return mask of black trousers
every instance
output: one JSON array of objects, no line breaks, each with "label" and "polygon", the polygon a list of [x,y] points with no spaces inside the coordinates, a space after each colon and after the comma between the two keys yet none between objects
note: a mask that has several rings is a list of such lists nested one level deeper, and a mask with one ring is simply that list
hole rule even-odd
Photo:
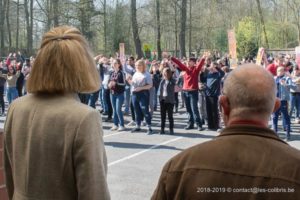
[{"label": "black trousers", "polygon": [[174,126],[174,122],[173,115],[174,104],[169,103],[165,103],[163,99],[161,102],[160,100],[160,106],[161,122],[161,130],[164,130],[165,126],[166,118],[166,114],[168,113],[169,122],[169,126],[170,130],[173,130]]},{"label": "black trousers", "polygon": [[109,89],[105,89],[104,96],[105,94],[104,98],[106,98],[106,100],[108,108],[108,118],[112,119],[110,118],[112,118],[113,111],[110,95],[110,91]]},{"label": "black trousers", "polygon": [[4,93],[4,86],[0,86],[0,100],[1,110],[3,114],[5,110]]},{"label": "black trousers", "polygon": [[89,98],[89,94],[87,94],[79,93],[78,95],[81,102],[82,103],[87,105],[88,103]]},{"label": "black trousers", "polygon": [[218,129],[219,127],[219,112],[218,101],[218,97],[212,97],[206,96],[206,103],[207,115],[208,125],[208,129]]},{"label": "black trousers", "polygon": [[18,93],[19,97],[23,96],[23,92],[24,80],[24,76],[22,72],[17,80],[16,85],[16,86]]},{"label": "black trousers", "polygon": [[176,92],[175,95],[175,106],[176,110],[178,110],[179,102],[178,94],[180,93]]},{"label": "black trousers", "polygon": [[135,112],[134,107],[131,99],[130,102],[130,107],[131,113],[132,121],[135,121]]}]

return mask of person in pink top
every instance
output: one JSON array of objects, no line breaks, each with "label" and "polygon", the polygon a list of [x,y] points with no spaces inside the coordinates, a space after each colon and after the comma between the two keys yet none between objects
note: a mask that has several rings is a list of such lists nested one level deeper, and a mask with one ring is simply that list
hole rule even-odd
[{"label": "person in pink top", "polygon": [[201,120],[198,107],[198,92],[199,88],[198,83],[198,77],[203,65],[204,65],[206,56],[203,56],[201,60],[197,63],[197,62],[196,58],[190,58],[188,62],[188,66],[187,66],[183,64],[177,59],[173,57],[171,57],[171,61],[176,64],[176,65],[180,70],[185,71],[183,89],[183,93],[187,110],[189,117],[188,124],[184,129],[189,130],[194,128],[194,123],[198,124],[197,125],[198,130],[200,131],[204,130],[202,126]]}]

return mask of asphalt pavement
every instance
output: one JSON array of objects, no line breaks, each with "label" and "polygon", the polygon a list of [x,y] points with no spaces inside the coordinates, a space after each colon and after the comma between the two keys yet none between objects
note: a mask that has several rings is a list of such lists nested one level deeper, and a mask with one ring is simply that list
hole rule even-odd
[{"label": "asphalt pavement", "polygon": [[[112,200],[149,200],[156,186],[163,166],[171,157],[192,146],[211,140],[219,134],[215,131],[206,130],[201,132],[195,129],[187,131],[183,129],[186,124],[187,118],[186,110],[184,108],[179,110],[179,113],[174,114],[175,126],[175,135],[159,135],[160,125],[160,117],[159,112],[155,112],[153,116],[153,129],[155,134],[151,135],[146,135],[147,127],[142,127],[143,132],[133,133],[130,130],[134,127],[127,127],[124,132],[110,131],[113,123],[103,122],[104,137],[105,146],[108,160],[108,175],[107,179],[111,195]],[[292,124],[292,128],[291,139],[288,143],[292,146],[300,150],[300,124]],[[0,117],[0,128],[3,128],[5,117]],[[285,137],[284,131],[280,129],[280,137],[284,139]],[[125,116],[126,125],[130,120],[131,116]],[[107,118],[103,116],[103,121]],[[168,133],[168,128],[166,128],[166,133]],[[168,122],[165,126],[168,127]]]}]

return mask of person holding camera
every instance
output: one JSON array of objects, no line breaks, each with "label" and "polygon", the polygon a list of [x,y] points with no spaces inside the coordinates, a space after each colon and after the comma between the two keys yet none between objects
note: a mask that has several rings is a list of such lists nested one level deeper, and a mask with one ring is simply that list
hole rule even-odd
[{"label": "person holding camera", "polygon": [[117,59],[112,62],[114,71],[111,74],[110,79],[108,85],[109,90],[110,88],[110,97],[113,109],[113,122],[114,124],[111,130],[125,131],[124,124],[124,120],[122,110],[122,106],[124,102],[124,95],[126,83],[125,75],[122,70],[122,65],[120,59]]},{"label": "person holding camera", "polygon": [[219,125],[219,112],[218,99],[221,93],[221,83],[223,76],[224,78],[225,73],[219,66],[219,64],[212,62],[208,68],[207,67],[208,72],[206,76],[206,86],[205,90],[206,98],[206,106],[208,125],[208,129],[212,130],[216,130],[220,128]]}]

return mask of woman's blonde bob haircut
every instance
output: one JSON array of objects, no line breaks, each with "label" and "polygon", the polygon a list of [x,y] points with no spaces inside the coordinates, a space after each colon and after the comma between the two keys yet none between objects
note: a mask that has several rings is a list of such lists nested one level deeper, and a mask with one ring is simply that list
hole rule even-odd
[{"label": "woman's blonde bob haircut", "polygon": [[[136,61],[135,65],[136,65],[136,70],[142,73],[146,73],[145,72],[147,68],[145,61],[143,59],[139,59],[141,60]],[[141,72],[137,66],[141,66],[142,68]]]},{"label": "woman's blonde bob haircut", "polygon": [[91,93],[100,89],[100,79],[98,71],[97,71],[95,62],[93,58],[87,42],[79,30],[73,27],[62,26],[54,28],[45,34],[42,39],[41,45],[33,65],[27,84],[27,91],[30,93]]}]

